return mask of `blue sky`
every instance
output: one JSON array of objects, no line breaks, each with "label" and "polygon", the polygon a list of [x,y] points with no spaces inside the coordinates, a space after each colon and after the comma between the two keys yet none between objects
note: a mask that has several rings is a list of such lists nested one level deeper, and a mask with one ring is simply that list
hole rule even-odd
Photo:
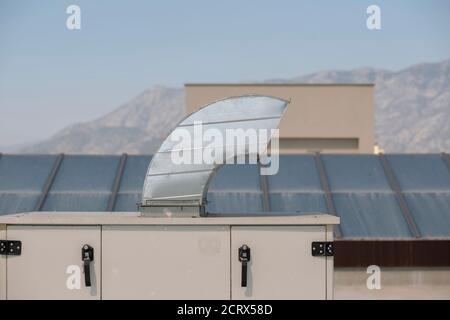
[{"label": "blue sky", "polygon": [[[396,70],[421,62],[434,62],[450,58],[450,1],[442,0],[366,1],[362,0],[270,1],[197,1],[193,0],[135,1],[94,0],[46,1],[0,0],[0,146],[31,142],[44,138],[71,123],[89,120],[105,114],[152,85],[182,86],[184,82],[231,82],[293,77],[325,69],[349,69],[366,66]],[[373,3],[381,7],[382,30],[370,31],[366,28],[366,8]],[[71,3],[81,7],[81,30],[71,31],[66,28],[66,9]]]}]

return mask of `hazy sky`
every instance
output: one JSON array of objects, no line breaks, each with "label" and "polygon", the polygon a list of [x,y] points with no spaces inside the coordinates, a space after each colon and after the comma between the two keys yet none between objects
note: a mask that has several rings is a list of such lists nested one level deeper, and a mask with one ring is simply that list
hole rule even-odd
[{"label": "hazy sky", "polygon": [[[361,0],[323,1],[246,1],[240,0],[206,1],[116,1],[110,0],[34,1],[0,0],[0,146],[31,142],[44,138],[71,123],[89,120],[105,114],[152,85],[180,86],[185,82],[230,82],[292,77],[325,69],[348,69],[367,66],[397,70],[419,62],[434,62],[450,58],[450,0],[365,1]],[[369,31],[366,26],[366,7],[376,3],[381,9],[381,30]],[[71,3],[81,7],[81,30],[66,29],[67,8]]]}]

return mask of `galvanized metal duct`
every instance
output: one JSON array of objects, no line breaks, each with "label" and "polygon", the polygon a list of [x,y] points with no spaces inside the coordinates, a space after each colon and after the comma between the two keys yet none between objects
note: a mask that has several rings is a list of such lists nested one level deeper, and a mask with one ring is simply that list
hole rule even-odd
[{"label": "galvanized metal duct", "polygon": [[[228,141],[212,141],[205,144],[204,137],[198,131],[200,123],[203,133],[212,128],[225,138],[230,129],[255,130],[264,129],[270,133],[272,129],[276,129],[288,103],[287,101],[274,97],[257,95],[248,95],[228,98],[207,105],[184,119],[178,125],[168,136],[152,159],[147,172],[142,194],[141,211],[150,215],[168,215],[195,216],[204,213],[208,184],[215,171],[223,164],[224,159],[240,157],[252,153],[256,150],[261,150],[266,148],[271,136],[267,140],[249,141],[231,146]],[[205,149],[212,148],[218,152],[212,152],[208,149],[208,154],[212,154],[213,161],[194,161],[204,154]],[[185,157],[194,160],[189,163],[180,163],[173,158]],[[187,134],[190,135],[191,139],[180,139]]]}]

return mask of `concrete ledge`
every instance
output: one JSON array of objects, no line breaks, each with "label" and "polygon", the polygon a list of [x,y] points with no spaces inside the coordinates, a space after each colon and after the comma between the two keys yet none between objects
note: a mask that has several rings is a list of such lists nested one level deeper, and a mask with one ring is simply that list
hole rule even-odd
[{"label": "concrete ledge", "polygon": [[450,299],[450,268],[381,268],[381,288],[369,290],[366,284],[368,278],[371,274],[367,273],[366,268],[336,268],[334,274],[334,298],[337,299]]}]

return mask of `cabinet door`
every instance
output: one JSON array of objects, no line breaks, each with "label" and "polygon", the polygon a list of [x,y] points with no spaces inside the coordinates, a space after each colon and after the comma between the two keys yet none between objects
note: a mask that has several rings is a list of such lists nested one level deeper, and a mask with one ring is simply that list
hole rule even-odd
[{"label": "cabinet door", "polygon": [[230,231],[228,226],[105,226],[102,233],[103,271],[103,287],[102,291],[104,299],[230,299]]},{"label": "cabinet door", "polygon": [[[0,255],[0,300],[5,300],[6,298],[6,256],[4,255]],[[0,240],[5,240],[6,238],[6,226],[1,224],[0,225]]]},{"label": "cabinet door", "polygon": [[[7,227],[7,240],[22,240],[22,251],[20,256],[7,256],[7,299],[100,299],[100,269],[101,256],[100,247],[100,227],[92,226],[25,226],[16,225]],[[82,258],[82,248],[86,243],[94,249],[94,260],[89,265],[91,287],[85,287],[85,277]]]},{"label": "cabinet door", "polygon": [[[311,242],[316,241],[325,241],[325,226],[232,226],[231,231],[232,299],[326,299],[326,257],[312,257],[311,252]],[[241,282],[243,274],[242,262],[239,261],[238,251],[244,244],[250,248],[250,260],[247,265],[247,287],[243,287]]]}]

